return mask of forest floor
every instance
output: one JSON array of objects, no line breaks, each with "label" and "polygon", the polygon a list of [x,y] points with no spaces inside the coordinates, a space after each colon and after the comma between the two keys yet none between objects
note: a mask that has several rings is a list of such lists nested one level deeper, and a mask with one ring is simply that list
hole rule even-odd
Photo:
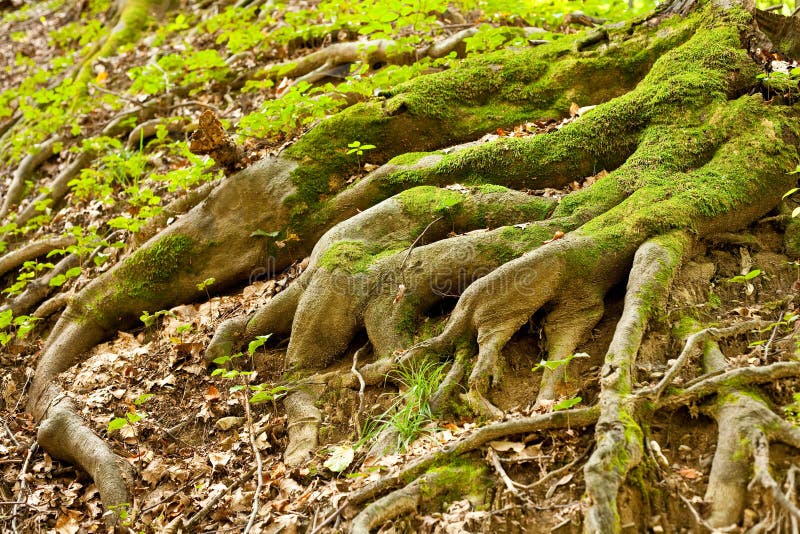
[{"label": "forest floor", "polygon": [[[413,459],[467,435],[485,422],[465,415],[424,424],[420,437],[402,452],[335,474],[325,464],[360,439],[354,429],[390,410],[400,391],[390,384],[365,390],[363,400],[354,389],[324,403],[319,456],[301,468],[287,468],[281,461],[287,443],[286,418],[279,400],[251,406],[237,388],[245,378],[213,375],[201,356],[216,328],[224,319],[252,311],[289,285],[307,265],[301,257],[286,271],[200,303],[184,305],[163,312],[148,326],[141,326],[93,349],[88,360],[61,375],[63,386],[75,397],[85,419],[135,468],[137,483],[133,488],[136,514],[128,519],[134,531],[161,532],[177,516],[196,518],[195,532],[237,531],[249,520],[255,491],[254,448],[261,452],[263,483],[254,527],[260,532],[311,532],[339,507],[348,492],[393,472]],[[710,323],[725,326],[760,317],[775,326],[737,338],[724,348],[727,355],[753,366],[767,365],[796,353],[794,328],[787,324],[797,317],[795,295],[800,289],[800,268],[795,258],[784,256],[782,237],[768,219],[744,232],[713,243],[699,243],[676,279],[660,329],[647,332],[639,359],[637,381],[643,386],[664,376],[663,361],[677,357],[683,347],[673,342],[672,356],[650,354],[677,325],[669,322],[691,306]],[[492,490],[448,503],[445,510],[425,510],[380,532],[574,532],[580,529],[581,511],[586,508],[582,467],[595,439],[591,429],[565,429],[492,442],[474,454],[485,460]],[[0,493],[0,527],[3,531],[72,533],[104,531],[100,498],[89,477],[73,466],[58,462],[31,445],[36,440],[35,425],[23,408],[35,358],[52,323],[45,319],[28,338],[11,341],[0,353]],[[700,513],[716,437],[715,421],[699,408],[662,412],[649,430],[652,441],[648,477],[657,481],[657,492],[647,493],[628,483],[620,495],[623,530],[634,532],[644,524],[653,532],[699,532],[701,527],[686,510],[661,506],[678,496]],[[538,364],[545,357],[539,343],[542,317],[537,314],[504,350],[504,380],[489,398],[510,419],[531,414],[539,383]],[[50,11],[41,3],[42,13],[19,20],[4,19],[0,31],[4,35],[25,34],[25,39],[4,39],[0,44],[0,65],[15,65],[18,54],[44,64],[52,52],[47,33],[64,25],[70,10]],[[581,403],[593,405],[597,395],[597,376],[622,308],[623,284],[608,294],[605,313],[588,344],[578,349],[590,357],[577,359],[568,371],[586,385],[580,391]],[[133,209],[122,202],[110,206],[97,199],[69,206],[32,237],[58,234],[72,226],[98,226]],[[144,43],[104,62],[104,74],[97,73],[97,92],[123,92],[129,83],[125,71],[148,63],[152,50]],[[258,107],[259,94],[230,103],[221,92],[208,91],[186,98],[186,106],[199,111],[193,101],[222,110],[232,121]],[[259,382],[272,382],[282,377],[285,343],[257,348],[250,362]],[[800,417],[800,401],[791,394],[799,389],[785,381],[764,388],[791,415]],[[255,160],[277,150],[301,131],[246,146],[248,157]],[[148,157],[153,172],[190,166],[188,159],[158,151]],[[24,82],[26,69],[11,67],[0,78],[0,92]],[[108,249],[109,263],[87,269],[74,282],[73,291],[113,264],[117,250]],[[69,153],[48,160],[39,171],[54,176],[71,162]],[[519,124],[516,135],[545,135],[558,124]],[[791,468],[790,450],[776,445],[771,459],[782,471]],[[113,111],[100,106],[84,125],[104,125]],[[763,519],[763,510],[747,509],[744,529]],[[154,191],[165,203],[181,194],[163,187]],[[761,272],[748,282],[730,281],[742,272]],[[337,530],[343,519],[338,516],[319,532]],[[198,34],[193,45],[200,49],[213,36]],[[109,423],[116,418],[128,419],[123,427],[109,431]],[[342,369],[350,366],[352,351],[342,359]],[[367,407],[359,420],[353,417],[359,405]],[[444,306],[437,321],[445,320],[449,310]],[[284,52],[298,56],[314,48]],[[11,174],[14,168],[4,166],[0,173]]]}]

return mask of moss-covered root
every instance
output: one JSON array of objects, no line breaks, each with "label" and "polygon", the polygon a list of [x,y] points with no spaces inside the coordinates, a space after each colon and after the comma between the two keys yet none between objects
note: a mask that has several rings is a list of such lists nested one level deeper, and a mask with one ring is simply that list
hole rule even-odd
[{"label": "moss-covered root", "polygon": [[461,460],[457,463],[433,469],[402,488],[394,491],[370,504],[353,519],[350,528],[351,534],[368,534],[383,524],[396,518],[415,513],[421,505],[440,509],[444,500],[467,495],[474,498],[481,499],[487,488],[489,480],[484,465]]},{"label": "moss-covered root", "polygon": [[616,504],[617,494],[629,470],[641,462],[643,447],[643,433],[633,416],[632,379],[636,358],[646,327],[654,314],[666,300],[667,293],[689,241],[685,233],[675,232],[670,235],[649,240],[637,250],[629,278],[623,312],[609,347],[601,374],[601,390],[598,401],[601,411],[595,430],[597,447],[585,467],[586,491],[591,503],[585,518],[584,530],[587,534],[620,532],[619,516]]},{"label": "moss-covered root", "polygon": [[603,315],[603,295],[597,293],[591,288],[577,288],[578,292],[571,292],[555,304],[554,308],[546,317],[544,327],[544,333],[547,346],[549,362],[556,362],[557,366],[544,368],[542,379],[536,401],[536,406],[547,407],[552,406],[557,396],[557,387],[565,381],[566,375],[566,365],[558,365],[557,362],[569,362],[568,358],[573,355],[578,345],[583,342]]},{"label": "moss-covered root", "polygon": [[[288,290],[278,295],[248,319],[235,318],[220,326],[206,353],[207,359],[212,359],[262,333],[286,334],[294,321],[298,322],[289,349],[291,363],[319,367],[345,349],[356,329],[366,326],[376,351],[381,357],[409,341],[420,302],[419,298],[410,298],[401,303],[395,302],[399,287],[406,277],[405,271],[420,271],[420,266],[407,255],[410,247],[438,241],[452,232],[467,232],[478,228],[541,219],[547,216],[554,206],[553,200],[528,195],[500,187],[453,190],[421,186],[403,192],[333,227],[315,245],[305,272]],[[382,259],[396,257],[382,271],[374,268]]]},{"label": "moss-covered root", "polygon": [[138,37],[150,17],[164,12],[170,4],[170,0],[125,0],[117,3],[118,9],[118,14],[115,25],[105,39],[101,41],[83,60],[76,77],[76,82],[84,86],[93,78],[92,64],[95,59],[106,57],[116,52],[119,47],[134,42]]},{"label": "moss-covered root", "polygon": [[[717,446],[704,499],[712,505],[707,522],[711,527],[720,528],[739,523],[746,505],[750,487],[748,486],[753,466],[756,470],[750,486],[757,484],[772,492],[774,483],[767,466],[752,465],[768,454],[769,447],[767,439],[775,439],[800,448],[800,431],[775,414],[761,396],[751,390],[733,386],[720,389],[712,412],[717,422],[718,430]],[[703,365],[705,373],[721,372],[729,366],[716,341],[710,340],[704,346]]]}]

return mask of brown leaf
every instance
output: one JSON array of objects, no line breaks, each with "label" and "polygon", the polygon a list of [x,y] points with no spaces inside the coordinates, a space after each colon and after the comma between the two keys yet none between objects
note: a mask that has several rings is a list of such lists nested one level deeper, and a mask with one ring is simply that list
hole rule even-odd
[{"label": "brown leaf", "polygon": [[213,385],[209,385],[204,396],[205,399],[209,401],[219,399],[220,393],[218,389]]},{"label": "brown leaf", "polygon": [[678,469],[678,474],[687,479],[692,480],[702,477],[702,473],[694,469],[690,468],[684,468],[679,470]]},{"label": "brown leaf", "polygon": [[569,109],[570,116],[573,117],[579,114],[580,107],[577,103],[573,102],[572,102]]}]

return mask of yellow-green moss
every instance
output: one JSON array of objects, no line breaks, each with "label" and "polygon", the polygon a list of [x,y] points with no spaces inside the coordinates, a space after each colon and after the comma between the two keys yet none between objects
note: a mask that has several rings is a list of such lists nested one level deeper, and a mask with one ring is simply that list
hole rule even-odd
[{"label": "yellow-green moss", "polygon": [[381,259],[397,253],[404,249],[397,248],[382,250],[379,244],[368,244],[362,241],[339,241],[326,250],[319,259],[319,266],[332,271],[337,270],[342,270],[351,274],[365,272],[372,264]]}]

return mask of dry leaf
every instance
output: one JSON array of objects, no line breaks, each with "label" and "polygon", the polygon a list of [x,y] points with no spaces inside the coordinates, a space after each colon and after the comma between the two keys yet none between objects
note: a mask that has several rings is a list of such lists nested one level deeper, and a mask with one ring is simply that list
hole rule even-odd
[{"label": "dry leaf", "polygon": [[684,468],[679,470],[678,469],[678,474],[687,479],[692,480],[702,477],[702,473],[694,469],[690,468]]},{"label": "dry leaf", "polygon": [[204,399],[209,401],[219,399],[220,395],[220,391],[213,385],[209,385],[204,395]]},{"label": "dry leaf", "polygon": [[489,446],[495,450],[499,452],[506,452],[512,450],[517,453],[518,453],[525,449],[525,444],[521,442],[514,442],[502,440],[497,441],[493,441],[489,442]]}]

